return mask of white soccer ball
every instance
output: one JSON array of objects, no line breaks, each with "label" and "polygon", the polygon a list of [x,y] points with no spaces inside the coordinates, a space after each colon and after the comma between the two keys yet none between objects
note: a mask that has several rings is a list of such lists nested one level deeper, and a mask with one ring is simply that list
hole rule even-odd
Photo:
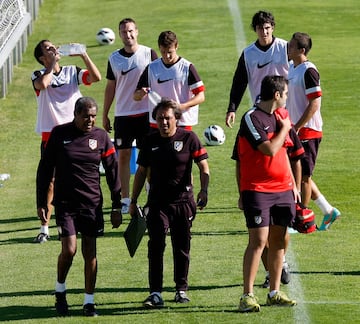
[{"label": "white soccer ball", "polygon": [[204,132],[205,143],[208,145],[213,146],[222,145],[225,141],[225,133],[223,129],[220,126],[216,125],[211,125],[207,127]]},{"label": "white soccer ball", "polygon": [[114,43],[115,41],[115,34],[112,29],[108,28],[102,28],[97,32],[96,37],[97,42],[101,45],[109,45]]}]

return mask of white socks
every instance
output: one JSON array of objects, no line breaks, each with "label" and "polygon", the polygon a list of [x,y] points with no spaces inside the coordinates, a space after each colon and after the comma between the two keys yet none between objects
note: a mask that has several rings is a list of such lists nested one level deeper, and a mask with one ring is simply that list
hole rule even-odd
[{"label": "white socks", "polygon": [[49,229],[47,225],[41,225],[40,229],[40,233],[45,233],[43,234],[49,235]]},{"label": "white socks", "polygon": [[64,281],[64,283],[60,283],[57,281],[56,280],[55,291],[58,292],[65,292],[66,290],[66,285]]},{"label": "white socks", "polygon": [[89,304],[95,304],[94,301],[94,294],[89,294],[85,293],[84,298],[84,305]]},{"label": "white socks", "polygon": [[329,214],[332,210],[333,208],[322,194],[315,200],[314,201],[316,204],[321,210],[324,215]]}]

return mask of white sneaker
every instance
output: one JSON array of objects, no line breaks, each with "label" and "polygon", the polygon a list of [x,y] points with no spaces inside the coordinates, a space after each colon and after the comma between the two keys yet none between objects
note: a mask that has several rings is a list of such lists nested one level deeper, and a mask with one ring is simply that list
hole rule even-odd
[{"label": "white sneaker", "polygon": [[122,198],[121,202],[122,204],[121,213],[124,214],[125,214],[129,213],[129,208],[131,200],[130,198]]}]

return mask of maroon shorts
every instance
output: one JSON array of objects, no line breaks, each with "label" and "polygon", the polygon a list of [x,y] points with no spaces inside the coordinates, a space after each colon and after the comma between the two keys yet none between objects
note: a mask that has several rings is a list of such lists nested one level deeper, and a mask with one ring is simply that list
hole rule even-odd
[{"label": "maroon shorts", "polygon": [[141,148],[142,143],[144,138],[148,133],[150,128],[149,123],[149,116],[147,112],[143,114],[134,116],[121,116],[115,117],[114,124],[114,131],[115,147],[118,149],[127,149],[132,148],[132,144],[135,139],[138,147],[136,148]]},{"label": "maroon shorts", "polygon": [[295,216],[295,208],[294,195],[292,190],[275,193],[267,193],[252,191],[243,191],[241,194],[246,222],[248,228],[254,228],[265,227],[271,225],[290,226]]},{"label": "maroon shorts", "polygon": [[92,237],[104,236],[104,222],[102,210],[101,206],[97,208],[89,209],[78,209],[70,208],[67,206],[55,206],[55,210],[56,222],[58,229],[58,231],[61,237],[66,237],[80,233],[87,236]]},{"label": "maroon shorts", "polygon": [[305,151],[304,157],[301,159],[302,167],[302,175],[305,176],[312,176],[316,161],[318,153],[319,146],[321,141],[321,138],[315,138],[317,139],[303,140],[301,142]]}]

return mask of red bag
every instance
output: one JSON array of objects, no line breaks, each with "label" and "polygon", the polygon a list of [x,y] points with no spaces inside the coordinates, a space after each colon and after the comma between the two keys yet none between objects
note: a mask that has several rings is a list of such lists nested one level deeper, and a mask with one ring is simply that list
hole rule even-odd
[{"label": "red bag", "polygon": [[292,227],[300,233],[308,234],[313,232],[316,231],[315,216],[314,212],[310,209],[304,206],[302,203],[298,202],[297,204],[296,202],[296,214],[294,222]]}]

